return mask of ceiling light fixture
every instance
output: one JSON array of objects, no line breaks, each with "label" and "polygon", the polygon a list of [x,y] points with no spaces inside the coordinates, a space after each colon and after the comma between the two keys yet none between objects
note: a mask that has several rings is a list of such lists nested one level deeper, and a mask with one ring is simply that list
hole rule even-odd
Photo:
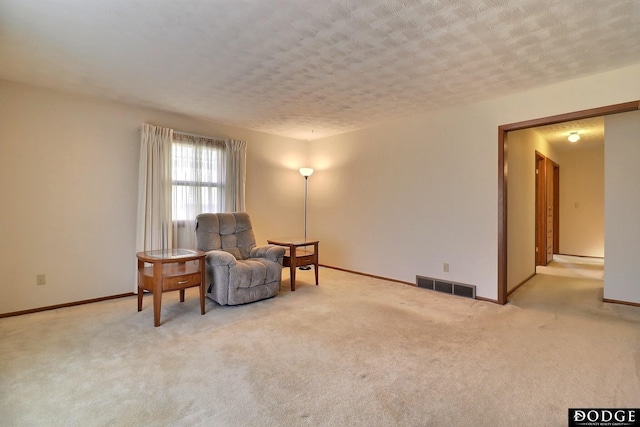
[{"label": "ceiling light fixture", "polygon": [[568,137],[569,142],[574,143],[580,140],[581,138],[577,131],[573,131],[575,132],[571,132]]}]

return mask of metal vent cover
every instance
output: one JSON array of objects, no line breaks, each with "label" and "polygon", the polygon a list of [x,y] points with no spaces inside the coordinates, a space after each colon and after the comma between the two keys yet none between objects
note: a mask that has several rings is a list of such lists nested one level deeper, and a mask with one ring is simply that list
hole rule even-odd
[{"label": "metal vent cover", "polygon": [[417,287],[463,297],[475,299],[476,295],[476,286],[474,285],[465,284],[438,279],[416,275],[416,283]]},{"label": "metal vent cover", "polygon": [[420,276],[416,276],[416,284],[418,287],[427,289],[434,290],[434,284],[435,280],[433,279]]},{"label": "metal vent cover", "polygon": [[448,293],[452,294],[453,292],[453,284],[449,282],[445,282],[437,280],[436,279],[434,290],[446,293]]},{"label": "metal vent cover", "polygon": [[476,288],[475,285],[470,285],[453,283],[453,294],[456,295],[469,298],[475,299]]}]

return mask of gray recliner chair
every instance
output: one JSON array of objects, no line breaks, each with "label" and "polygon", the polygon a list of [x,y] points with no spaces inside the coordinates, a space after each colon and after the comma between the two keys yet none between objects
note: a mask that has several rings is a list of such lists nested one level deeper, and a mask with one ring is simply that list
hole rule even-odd
[{"label": "gray recliner chair", "polygon": [[273,245],[256,246],[255,238],[249,215],[243,211],[233,213],[204,213],[196,216],[196,249],[206,252],[206,295],[221,305],[235,305],[248,303],[275,296],[279,292],[282,273],[282,265],[285,248]]}]

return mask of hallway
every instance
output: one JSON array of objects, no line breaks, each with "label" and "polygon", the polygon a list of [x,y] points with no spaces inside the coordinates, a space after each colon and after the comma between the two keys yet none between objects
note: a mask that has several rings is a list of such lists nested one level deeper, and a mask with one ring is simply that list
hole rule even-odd
[{"label": "hallway", "polygon": [[554,255],[553,261],[547,266],[537,266],[537,274],[509,296],[509,303],[522,308],[526,308],[549,312],[578,315],[619,316],[628,317],[637,319],[637,315],[640,310],[638,307],[603,302],[604,259],[561,255]]},{"label": "hallway", "polygon": [[600,280],[604,279],[604,258],[581,257],[575,256],[553,254],[553,260],[546,266],[536,266],[536,273],[557,276],[584,278]]}]

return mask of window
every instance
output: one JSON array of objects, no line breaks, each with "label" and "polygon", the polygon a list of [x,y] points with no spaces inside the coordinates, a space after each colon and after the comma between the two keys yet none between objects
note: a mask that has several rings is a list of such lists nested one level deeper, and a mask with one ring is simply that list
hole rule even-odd
[{"label": "window", "polygon": [[195,228],[197,215],[206,212],[212,212],[216,213],[224,211],[225,183],[225,142],[204,137],[197,137],[174,132],[172,144],[172,207],[173,229],[173,246],[181,248],[195,248]]},{"label": "window", "polygon": [[[196,248],[195,230],[197,214],[207,212],[224,212],[243,211],[245,195],[246,142],[232,139],[222,140],[182,133],[170,129],[143,123],[141,130],[138,214],[138,225],[136,233],[136,247],[142,250],[174,248]],[[171,176],[166,173],[170,168]]]},{"label": "window", "polygon": [[186,137],[179,135],[177,140],[172,143],[172,214],[174,221],[194,220],[196,215],[203,212],[222,212],[223,179],[220,174],[224,145],[215,141],[202,138]]}]

